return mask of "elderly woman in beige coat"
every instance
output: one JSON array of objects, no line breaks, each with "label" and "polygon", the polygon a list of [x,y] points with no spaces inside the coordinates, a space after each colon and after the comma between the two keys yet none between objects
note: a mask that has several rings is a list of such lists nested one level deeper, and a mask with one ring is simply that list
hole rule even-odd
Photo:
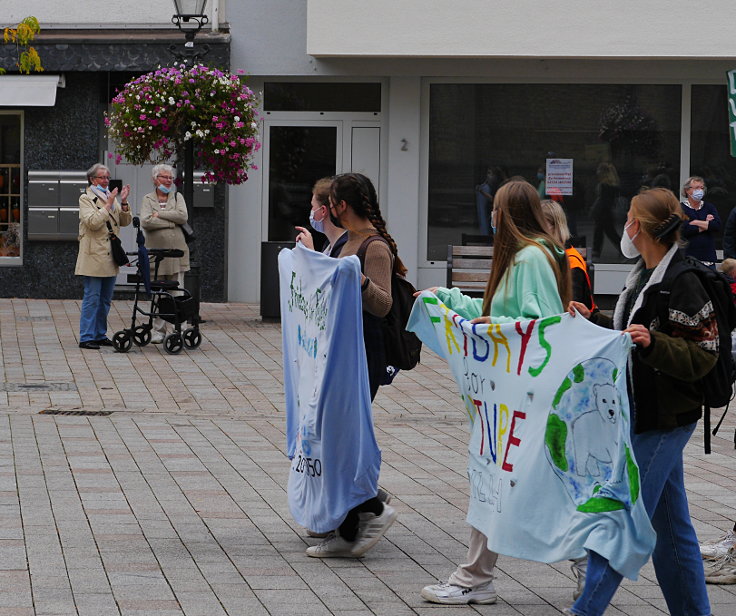
[{"label": "elderly woman in beige coat", "polygon": [[[146,233],[146,244],[147,248],[170,249],[181,249],[185,254],[180,258],[164,258],[160,263],[157,279],[179,281],[179,288],[184,288],[184,273],[189,270],[189,249],[185,241],[181,225],[187,222],[188,214],[184,199],[176,190],[174,183],[175,171],[170,165],[160,164],[152,168],[152,179],[155,190],[143,197],[140,213],[141,225]],[[153,322],[152,343],[158,344],[163,341],[166,331],[166,321],[157,317]]]},{"label": "elderly woman in beige coat", "polygon": [[115,282],[119,269],[113,258],[110,243],[110,232],[119,235],[120,227],[130,225],[132,218],[127,201],[130,189],[129,185],[124,186],[120,192],[121,202],[116,201],[118,190],[109,191],[110,172],[103,164],[96,164],[87,171],[89,186],[79,199],[79,251],[74,275],[83,276],[84,292],[80,317],[80,328],[79,347],[85,349],[98,349],[102,346],[112,346],[112,342],[107,338],[107,318],[109,313]]}]

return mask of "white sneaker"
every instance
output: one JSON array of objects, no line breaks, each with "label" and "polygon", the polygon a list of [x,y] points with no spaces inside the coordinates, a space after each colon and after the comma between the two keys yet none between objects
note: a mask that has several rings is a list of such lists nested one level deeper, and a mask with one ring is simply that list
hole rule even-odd
[{"label": "white sneaker", "polygon": [[354,546],[354,542],[348,542],[336,533],[332,533],[324,541],[314,546],[307,548],[306,553],[308,556],[317,558],[350,557],[354,556],[352,550]]},{"label": "white sneaker", "polygon": [[571,570],[575,579],[576,579],[577,585],[576,589],[573,593],[573,600],[577,600],[583,592],[586,577],[588,560],[587,556],[581,558],[572,560],[571,565]]},{"label": "white sneaker", "polygon": [[165,335],[159,332],[153,332],[151,336],[151,343],[154,344],[159,344],[163,343]]},{"label": "white sneaker", "polygon": [[491,580],[485,584],[470,588],[452,584],[445,582],[427,586],[422,589],[421,594],[422,598],[429,602],[442,604],[457,605],[474,603],[479,604],[491,604],[496,602],[497,596]]},{"label": "white sneaker", "polygon": [[700,544],[700,550],[702,558],[707,559],[717,559],[726,555],[730,548],[736,545],[736,533],[732,530],[722,537],[712,542],[705,542]]},{"label": "white sneaker", "polygon": [[713,584],[736,584],[736,546],[729,549],[724,556],[716,560],[709,560],[704,564],[705,582]]},{"label": "white sneaker", "polygon": [[358,533],[355,540],[352,555],[359,558],[376,544],[394,522],[398,516],[398,512],[390,505],[384,504],[383,512],[378,516],[371,513],[359,513],[360,519]]}]

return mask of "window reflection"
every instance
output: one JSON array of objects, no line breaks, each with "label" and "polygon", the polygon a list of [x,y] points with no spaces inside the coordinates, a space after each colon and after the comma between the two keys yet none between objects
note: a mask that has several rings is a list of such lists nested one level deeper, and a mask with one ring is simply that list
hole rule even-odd
[{"label": "window reflection", "polygon": [[[430,89],[429,173],[428,190],[428,260],[445,260],[448,244],[461,244],[463,234],[488,234],[490,207],[495,190],[505,177],[520,176],[534,184],[541,196],[559,201],[565,210],[571,230],[578,244],[589,247],[598,262],[623,262],[618,245],[630,199],[644,186],[664,186],[677,190],[680,159],[681,86],[674,85],[607,85],[587,84],[565,85],[530,84],[431,84]],[[556,182],[548,186],[548,162],[559,159],[572,161],[572,176],[567,186]]]}]

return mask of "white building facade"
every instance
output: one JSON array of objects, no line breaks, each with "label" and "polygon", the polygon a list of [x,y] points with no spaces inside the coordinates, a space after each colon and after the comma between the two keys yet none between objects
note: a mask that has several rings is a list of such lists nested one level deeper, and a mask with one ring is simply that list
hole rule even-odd
[{"label": "white building facade", "polygon": [[[545,182],[547,160],[564,159],[572,170],[571,186],[559,197],[542,185],[539,191],[562,201],[573,232],[595,253],[596,294],[617,294],[627,269],[616,244],[630,197],[643,186],[665,185],[677,192],[689,174],[703,175],[710,189],[707,198],[716,204],[724,219],[736,203],[736,165],[729,155],[726,71],[736,67],[735,6],[727,0],[707,0],[695,10],[681,1],[623,2],[607,5],[578,0],[549,3],[527,0],[509,3],[485,0],[415,0],[358,2],[354,0],[245,0],[227,3],[227,19],[232,37],[231,66],[249,72],[251,86],[264,92],[263,148],[258,172],[252,173],[247,184],[230,190],[228,299],[256,302],[259,298],[261,242],[293,239],[292,225],[307,222],[311,184],[321,176],[353,170],[365,173],[378,185],[383,215],[418,288],[444,283],[447,245],[484,231],[484,207],[475,188],[484,182],[489,168],[495,176],[523,176],[536,185]],[[620,190],[610,216],[614,228],[596,213],[602,162],[615,168]]]}]

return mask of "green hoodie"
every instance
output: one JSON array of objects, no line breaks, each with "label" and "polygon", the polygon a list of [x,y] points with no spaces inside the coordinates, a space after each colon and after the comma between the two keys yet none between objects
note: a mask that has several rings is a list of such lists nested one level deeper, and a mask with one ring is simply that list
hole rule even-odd
[{"label": "green hoodie", "polygon": [[[546,251],[542,246],[528,245],[516,253],[512,265],[507,271],[491,301],[491,321],[495,323],[504,323],[522,319],[536,319],[563,313],[564,309],[558,290],[555,274],[550,264]],[[482,316],[483,299],[479,298],[472,298],[463,294],[456,288],[449,289],[442,287],[437,289],[436,294],[443,303],[466,319],[471,319]]]}]

